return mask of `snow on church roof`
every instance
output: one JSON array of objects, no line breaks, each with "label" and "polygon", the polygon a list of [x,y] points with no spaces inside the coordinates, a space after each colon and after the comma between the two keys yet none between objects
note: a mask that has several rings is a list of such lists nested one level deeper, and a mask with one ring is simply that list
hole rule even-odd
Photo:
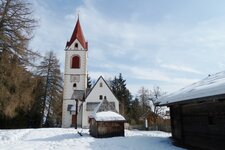
[{"label": "snow on church roof", "polygon": [[179,90],[179,91],[172,93],[163,97],[159,100],[160,104],[161,105],[165,105],[177,102],[189,100],[199,98],[211,96],[220,95],[225,94],[225,71],[217,73],[210,75],[202,80],[199,81]]}]

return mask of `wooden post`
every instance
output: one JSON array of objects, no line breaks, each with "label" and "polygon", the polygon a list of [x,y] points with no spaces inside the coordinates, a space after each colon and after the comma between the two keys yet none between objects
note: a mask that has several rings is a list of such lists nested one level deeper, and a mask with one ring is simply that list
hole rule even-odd
[{"label": "wooden post", "polygon": [[185,142],[184,130],[183,117],[183,112],[182,107],[184,106],[180,105],[179,104],[179,108],[180,120],[180,124],[181,130],[180,128],[181,140],[182,144],[186,143]]},{"label": "wooden post", "polygon": [[78,101],[79,100],[75,99],[76,103],[76,118],[75,129],[77,129],[77,121],[78,109]]}]

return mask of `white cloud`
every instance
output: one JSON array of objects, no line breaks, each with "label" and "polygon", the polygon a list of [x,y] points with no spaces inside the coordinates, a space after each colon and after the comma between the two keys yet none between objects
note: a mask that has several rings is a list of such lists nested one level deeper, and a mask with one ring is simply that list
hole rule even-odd
[{"label": "white cloud", "polygon": [[190,73],[201,74],[203,73],[198,70],[185,66],[172,64],[161,64],[161,67],[173,70],[178,71],[189,72]]},{"label": "white cloud", "polygon": [[100,11],[95,5],[100,3],[90,0],[84,0],[75,10],[67,14],[63,12],[61,18],[57,17],[59,12],[51,12],[50,8],[43,2],[36,2],[37,15],[40,19],[40,27],[37,31],[36,37],[32,42],[32,46],[36,49],[43,51],[50,50],[55,50],[63,66],[64,64],[64,48],[66,41],[71,36],[77,17],[76,11],[80,11],[80,20],[85,37],[89,43],[89,63],[90,76],[96,80],[101,74],[106,78],[111,78],[119,72],[123,73],[130,81],[134,79],[137,83],[132,83],[133,89],[141,87],[137,80],[143,80],[149,83],[150,81],[158,82],[159,86],[163,86],[170,91],[176,87],[185,86],[192,83],[201,78],[203,74],[207,74],[222,69],[225,63],[225,20],[223,17],[219,18],[213,18],[189,25],[178,21],[172,21],[177,16],[165,14],[165,19],[153,23],[149,23],[150,18],[144,18],[144,21],[139,21],[141,16],[139,12],[134,12],[130,17],[125,17],[122,21],[113,17],[108,17],[106,13]]},{"label": "white cloud", "polygon": [[128,81],[127,86],[131,93],[135,96],[140,88],[143,86],[148,89],[151,90],[154,88],[152,87],[158,86],[164,91],[168,93],[174,92],[197,81],[199,80],[197,79],[180,78],[175,78],[177,79],[171,79],[170,81],[166,82],[162,83],[164,84],[157,83],[159,84],[149,83],[151,84],[147,83],[142,84],[130,83]]},{"label": "white cloud", "polygon": [[88,73],[92,80],[96,80],[101,76],[106,80],[113,79],[114,77],[115,76],[107,72],[100,72],[98,71],[94,72],[96,71],[92,71]]},{"label": "white cloud", "polygon": [[[185,86],[189,84],[191,84],[197,81],[198,81],[198,79],[190,78],[184,76],[182,77],[176,77],[169,75],[169,74],[156,69],[147,69],[145,68],[119,64],[111,64],[107,63],[105,64],[99,65],[99,68],[102,68],[106,71],[104,72],[97,72],[97,75],[96,73],[94,74],[98,76],[97,77],[101,75],[105,75],[109,78],[113,78],[115,75],[116,74],[108,73],[107,72],[107,68],[109,68],[117,70],[119,72],[123,72],[123,75],[131,79],[132,80],[145,80],[149,82],[150,81],[158,81],[160,85],[161,81],[162,82],[165,84],[171,85],[181,85]],[[137,88],[142,86],[136,83]],[[172,90],[170,89],[164,89],[170,91]],[[132,87],[133,89],[135,88],[133,87]],[[158,86],[160,86],[159,84]]]},{"label": "white cloud", "polygon": [[32,40],[30,46],[31,47],[35,50],[39,51],[44,56],[46,52],[51,50],[55,52],[59,60],[60,60],[61,68],[64,72],[64,55],[65,57],[64,50],[67,39],[69,39],[71,35],[70,31],[74,30],[67,27],[71,25],[75,22],[66,22],[59,13],[60,12],[54,12],[51,8],[50,4],[44,1],[36,1],[32,0],[35,12],[34,13],[36,19],[37,17],[39,26],[37,28],[35,32],[34,38]]}]

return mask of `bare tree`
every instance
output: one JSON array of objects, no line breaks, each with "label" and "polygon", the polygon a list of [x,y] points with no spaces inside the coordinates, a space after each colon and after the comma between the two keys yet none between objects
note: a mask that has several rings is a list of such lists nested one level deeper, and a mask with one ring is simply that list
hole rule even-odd
[{"label": "bare tree", "polygon": [[150,90],[150,97],[149,99],[152,105],[152,110],[154,113],[159,115],[163,117],[163,115],[164,117],[166,112],[165,109],[167,108],[158,106],[158,99],[162,96],[166,94],[166,92],[164,92],[159,88],[161,87],[156,86],[152,88],[154,89],[152,90]]},{"label": "bare tree", "polygon": [[139,91],[138,92],[138,98],[140,103],[142,107],[142,113],[146,113],[150,108],[151,110],[150,104],[149,106],[150,92],[147,88],[143,87],[141,87]]},{"label": "bare tree", "polygon": [[0,21],[0,44],[1,50],[2,52],[6,51],[11,55],[16,55],[21,60],[25,60],[33,53],[32,51],[28,49],[28,43],[29,41],[32,37],[32,32],[34,28],[36,25],[36,21],[32,16],[31,4],[26,2],[27,1],[19,0],[1,0],[0,3],[0,12],[1,16]]},{"label": "bare tree", "polygon": [[45,81],[44,88],[44,98],[42,112],[42,116],[43,120],[42,124],[44,124],[48,126],[52,126],[52,123],[55,123],[53,115],[60,113],[60,117],[61,115],[60,111],[61,113],[62,95],[62,76],[60,70],[59,60],[56,58],[55,54],[51,51],[48,53],[47,53],[40,65],[39,68],[39,75],[43,77],[44,77]]}]

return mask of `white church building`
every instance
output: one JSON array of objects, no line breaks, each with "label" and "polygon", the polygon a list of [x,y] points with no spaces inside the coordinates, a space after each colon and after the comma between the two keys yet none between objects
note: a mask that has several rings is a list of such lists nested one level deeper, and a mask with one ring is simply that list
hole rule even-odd
[{"label": "white church building", "polygon": [[119,113],[119,103],[116,97],[115,97],[107,83],[101,75],[94,86],[90,89],[87,88],[87,76],[88,72],[87,68],[88,58],[88,44],[85,40],[80,23],[78,17],[74,30],[70,39],[66,44],[65,51],[65,59],[64,82],[63,102],[62,121],[62,127],[66,128],[69,127],[76,127],[76,126],[84,128],[89,128],[89,117],[96,107],[103,99],[107,99],[111,103]]}]

